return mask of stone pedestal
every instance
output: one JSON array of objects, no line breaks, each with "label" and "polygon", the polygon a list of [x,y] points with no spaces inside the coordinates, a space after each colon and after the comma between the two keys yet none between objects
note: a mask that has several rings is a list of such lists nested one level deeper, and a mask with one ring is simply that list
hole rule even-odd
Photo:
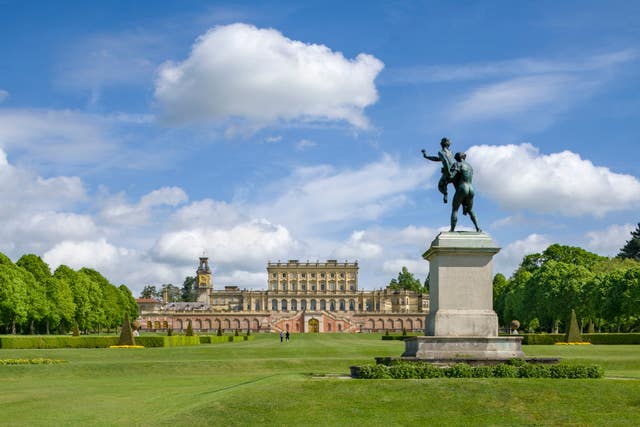
[{"label": "stone pedestal", "polygon": [[492,285],[493,279],[492,258],[500,249],[488,234],[480,232],[441,232],[422,257],[430,263],[430,311],[426,321],[425,337],[419,337],[405,341],[405,353],[401,356],[433,360],[456,359],[476,359],[497,360],[523,357],[520,337],[498,337],[498,318],[492,307]]}]

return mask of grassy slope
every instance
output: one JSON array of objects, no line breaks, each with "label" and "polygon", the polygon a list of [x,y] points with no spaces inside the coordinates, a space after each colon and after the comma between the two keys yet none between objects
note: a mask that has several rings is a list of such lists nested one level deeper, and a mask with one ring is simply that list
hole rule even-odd
[{"label": "grassy slope", "polygon": [[607,368],[607,375],[625,379],[583,380],[458,379],[357,381],[334,378],[316,378],[323,374],[347,374],[349,365],[371,363],[373,356],[400,355],[404,343],[380,340],[379,335],[294,335],[291,343],[281,343],[275,335],[258,335],[255,341],[231,344],[159,349],[126,350],[102,349],[0,350],[0,358],[45,357],[69,360],[64,365],[0,366],[0,425],[360,425],[383,426],[407,425],[636,425],[640,415],[640,346],[527,346],[524,352],[536,356],[560,356],[571,361],[598,362]]}]

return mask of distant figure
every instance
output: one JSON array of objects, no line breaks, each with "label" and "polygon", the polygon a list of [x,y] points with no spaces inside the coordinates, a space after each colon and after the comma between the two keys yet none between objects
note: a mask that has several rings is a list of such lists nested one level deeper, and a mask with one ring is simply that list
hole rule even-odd
[{"label": "distant figure", "polygon": [[453,155],[449,148],[451,144],[448,138],[442,138],[441,143],[441,149],[438,153],[438,156],[428,156],[425,150],[423,148],[422,151],[423,157],[428,160],[440,162],[442,163],[441,173],[442,173],[441,177],[438,183],[438,189],[443,195],[443,202],[447,204],[448,188],[447,190],[448,183],[452,182],[450,175],[450,170],[453,164]]},{"label": "distant figure", "polygon": [[283,342],[284,334],[281,330],[280,335],[280,342]]},{"label": "distant figure", "polygon": [[473,210],[474,189],[472,184],[473,170],[471,166],[466,161],[466,154],[463,152],[457,152],[455,156],[456,163],[451,166],[450,176],[456,190],[454,197],[452,206],[451,223],[450,231],[454,232],[457,222],[457,211],[462,204],[464,215],[469,215],[475,227],[477,232],[481,231],[478,225],[476,216]]},{"label": "distant figure", "polygon": [[288,332],[287,330],[285,336],[286,342],[289,342],[290,336],[289,330]]},{"label": "distant figure", "polygon": [[138,330],[136,329],[134,329],[133,332],[133,336],[136,337],[140,335]]}]

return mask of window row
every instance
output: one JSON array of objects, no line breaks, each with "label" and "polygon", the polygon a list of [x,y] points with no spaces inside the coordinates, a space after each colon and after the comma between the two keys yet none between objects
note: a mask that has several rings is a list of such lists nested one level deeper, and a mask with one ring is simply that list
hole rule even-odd
[{"label": "window row", "polygon": [[354,300],[344,301],[346,300],[341,300],[337,301],[333,300],[328,301],[323,299],[318,301],[314,299],[308,301],[303,299],[299,301],[299,309],[298,306],[298,300],[294,299],[289,302],[285,299],[279,301],[276,299],[271,300],[271,311],[287,311],[307,310],[314,311],[318,310],[341,311],[347,311],[347,306],[349,311],[355,311],[356,304]]}]

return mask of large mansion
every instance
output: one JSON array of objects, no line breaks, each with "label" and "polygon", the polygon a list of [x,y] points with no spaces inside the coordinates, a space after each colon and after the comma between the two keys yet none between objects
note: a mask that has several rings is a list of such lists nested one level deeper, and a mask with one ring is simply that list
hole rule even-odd
[{"label": "large mansion", "polygon": [[268,262],[267,267],[268,279],[267,290],[246,290],[233,285],[214,290],[212,274],[207,257],[200,257],[196,274],[197,302],[168,302],[165,294],[162,301],[150,300],[138,300],[140,308],[140,323],[142,330],[159,331],[170,328],[176,331],[185,330],[190,320],[195,331],[206,332],[221,330],[228,332],[237,330],[241,332],[251,331],[330,332],[414,331],[423,331],[430,303],[428,295],[405,290],[393,290],[389,288],[377,290],[358,290],[358,263],[340,262],[333,260],[322,262],[300,262],[296,259],[285,262]]}]

